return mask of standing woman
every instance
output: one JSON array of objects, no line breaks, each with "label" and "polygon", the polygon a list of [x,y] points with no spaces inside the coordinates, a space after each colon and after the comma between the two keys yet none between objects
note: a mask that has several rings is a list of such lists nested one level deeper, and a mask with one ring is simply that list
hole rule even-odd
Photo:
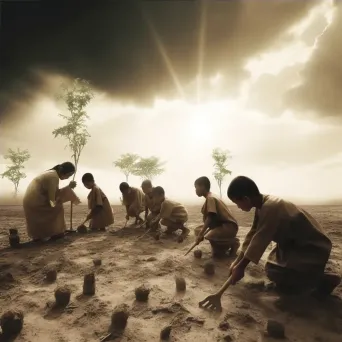
[{"label": "standing woman", "polygon": [[28,236],[37,241],[49,238],[53,240],[63,237],[66,229],[63,203],[71,201],[76,204],[81,203],[72,189],[76,187],[76,181],[71,181],[67,187],[59,189],[59,180],[65,180],[72,176],[75,172],[75,166],[70,162],[64,162],[41,174],[32,180],[27,189],[23,199],[23,205],[26,219]]}]

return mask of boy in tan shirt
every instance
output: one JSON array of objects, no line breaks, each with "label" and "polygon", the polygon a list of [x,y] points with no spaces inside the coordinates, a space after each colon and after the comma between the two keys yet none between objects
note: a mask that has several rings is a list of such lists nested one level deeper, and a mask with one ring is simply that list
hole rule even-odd
[{"label": "boy in tan shirt", "polygon": [[82,180],[83,183],[86,188],[91,190],[87,198],[88,200],[88,207],[90,211],[88,215],[87,214],[87,219],[90,220],[89,228],[92,230],[105,230],[106,227],[114,223],[114,219],[113,212],[112,208],[106,196],[100,188],[96,184],[93,176],[90,172],[83,175]]},{"label": "boy in tan shirt", "polygon": [[[325,272],[325,267],[330,255],[332,247],[331,241],[319,223],[306,211],[292,203],[276,197],[261,194],[254,181],[244,176],[240,176],[233,179],[228,188],[227,195],[241,210],[248,212],[255,207],[255,215],[253,224],[243,243],[240,254],[230,267],[231,284],[234,285],[244,277],[246,267],[251,263],[258,264],[269,244],[273,241],[277,244],[270,253],[265,266],[266,275],[276,286],[279,291],[285,293],[301,293],[312,291],[321,296],[329,295],[342,282],[339,274]],[[228,280],[215,295],[210,296],[200,303],[202,305],[207,302],[218,309],[221,307],[220,298],[229,285]]]},{"label": "boy in tan shirt", "polygon": [[206,239],[211,243],[213,256],[214,257],[218,258],[226,256],[228,251],[230,256],[235,256],[240,244],[239,240],[236,236],[238,231],[238,225],[236,220],[232,215],[226,204],[219,198],[210,192],[211,183],[208,177],[200,177],[194,183],[197,196],[206,198],[201,211],[203,218],[203,224],[195,229],[195,234],[197,237],[197,242],[200,243],[204,238],[205,231],[209,228],[209,231],[206,235]]},{"label": "boy in tan shirt", "polygon": [[157,216],[152,222],[154,225],[159,219],[161,224],[167,227],[166,233],[170,234],[178,230],[182,230],[182,236],[185,236],[189,234],[189,229],[184,226],[188,219],[188,215],[187,211],[183,205],[177,202],[165,198],[165,192],[163,188],[159,186],[152,189],[153,198],[156,204],[160,206],[160,212]]},{"label": "boy in tan shirt", "polygon": [[158,228],[159,220],[155,223],[153,227],[151,226],[151,222],[155,219],[160,212],[160,204],[156,204],[153,198],[153,192],[152,194],[153,189],[152,182],[149,180],[144,180],[142,183],[141,187],[145,195],[145,214],[146,228],[153,228],[154,231]]},{"label": "boy in tan shirt", "polygon": [[143,223],[143,219],[139,215],[145,210],[144,196],[143,192],[139,189],[134,187],[130,187],[128,183],[122,182],[119,187],[122,194],[123,202],[125,206],[126,210],[126,221],[131,217],[135,218],[135,224],[139,224]]}]

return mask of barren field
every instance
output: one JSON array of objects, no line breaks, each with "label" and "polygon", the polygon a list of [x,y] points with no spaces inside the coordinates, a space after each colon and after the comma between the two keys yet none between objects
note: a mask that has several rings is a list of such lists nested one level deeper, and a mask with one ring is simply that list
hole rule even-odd
[{"label": "barren field", "polygon": [[[151,236],[136,240],[144,231],[127,226],[123,234],[107,232],[68,235],[64,241],[42,244],[30,244],[19,249],[9,249],[8,244],[8,228],[19,228],[21,242],[27,241],[23,212],[21,206],[0,206],[0,303],[1,313],[8,309],[21,309],[24,313],[24,328],[15,341],[36,342],[85,342],[100,341],[108,332],[114,307],[123,303],[129,306],[130,315],[124,334],[111,340],[119,341],[146,342],[159,341],[161,328],[171,325],[170,341],[192,342],[197,341],[237,341],[241,342],[274,341],[264,333],[267,319],[275,319],[284,324],[287,341],[300,342],[340,342],[342,331],[342,286],[338,288],[332,297],[325,301],[310,298],[280,297],[263,287],[262,264],[249,267],[245,278],[237,285],[228,289],[223,297],[223,312],[219,314],[205,311],[198,307],[198,302],[218,289],[226,279],[229,264],[233,260],[215,261],[216,274],[208,277],[203,270],[204,263],[211,258],[209,242],[205,241],[198,247],[203,251],[203,259],[194,259],[192,252],[185,258],[184,254],[194,240],[193,231],[183,243],[178,243],[176,237],[169,238],[163,237],[157,241]],[[342,227],[342,206],[315,206],[307,208],[324,226],[334,242],[331,267],[339,271],[341,263]],[[54,290],[61,285],[67,285],[72,291],[70,305],[65,309],[55,310],[51,305],[54,300]],[[94,272],[96,279],[96,293],[92,296],[82,296],[83,278],[87,272]],[[239,236],[242,240],[252,221],[252,213],[248,214],[232,208],[240,224]],[[134,289],[145,283],[151,290],[147,303],[136,302]],[[191,230],[201,223],[200,207],[188,207],[190,217],[188,226]],[[114,207],[115,223],[111,230],[117,231],[124,226],[124,213],[122,207]],[[174,275],[183,275],[187,284],[186,293],[176,294]],[[51,284],[45,282],[44,273],[50,266],[58,270],[57,281]],[[80,224],[85,217],[86,207],[80,206],[74,210],[74,227]],[[93,266],[93,259],[102,259],[102,266]],[[69,215],[67,211],[66,216],[68,223]]]}]

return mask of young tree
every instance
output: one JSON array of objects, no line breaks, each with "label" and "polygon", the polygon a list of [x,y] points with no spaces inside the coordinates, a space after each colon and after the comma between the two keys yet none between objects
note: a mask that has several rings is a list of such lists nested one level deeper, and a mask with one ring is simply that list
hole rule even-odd
[{"label": "young tree", "polygon": [[8,149],[8,153],[3,158],[10,160],[11,164],[5,168],[8,169],[3,173],[1,175],[2,178],[6,178],[13,183],[14,187],[14,197],[17,197],[19,184],[22,179],[26,178],[26,174],[23,172],[24,168],[24,163],[30,159],[30,155],[28,150],[20,150],[18,147],[17,150]]},{"label": "young tree", "polygon": [[228,167],[227,163],[231,158],[230,152],[226,150],[222,150],[218,148],[214,148],[212,152],[212,157],[214,161],[214,171],[213,175],[216,180],[219,187],[220,195],[221,199],[222,197],[222,183],[227,174],[228,175],[229,175],[233,172],[226,167]]},{"label": "young tree", "polygon": [[119,159],[113,162],[114,166],[120,169],[120,170],[126,177],[126,182],[128,182],[128,176],[134,173],[136,163],[139,159],[140,157],[136,154],[135,154],[128,153],[121,155]]},{"label": "young tree", "polygon": [[162,166],[166,163],[160,161],[158,157],[153,156],[146,158],[142,158],[135,164],[135,168],[133,174],[137,176],[141,177],[141,179],[147,179],[152,180],[157,176],[163,173],[165,170]]},{"label": "young tree", "polygon": [[[83,150],[90,136],[86,126],[86,121],[89,117],[85,110],[86,107],[94,96],[90,85],[88,81],[78,78],[76,78],[71,85],[61,85],[61,91],[59,98],[65,102],[68,112],[68,115],[60,114],[58,115],[65,120],[65,125],[56,129],[52,133],[55,138],[62,137],[66,139],[68,144],[65,148],[69,148],[72,153],[72,157],[76,170],[73,179],[74,181],[81,153]],[[70,229],[72,230],[73,205],[71,204]]]}]

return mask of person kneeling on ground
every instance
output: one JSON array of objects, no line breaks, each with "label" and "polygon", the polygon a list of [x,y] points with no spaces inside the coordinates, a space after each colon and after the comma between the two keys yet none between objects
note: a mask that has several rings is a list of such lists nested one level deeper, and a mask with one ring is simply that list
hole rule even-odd
[{"label": "person kneeling on ground", "polygon": [[151,223],[153,225],[160,220],[160,224],[167,227],[166,233],[170,234],[178,230],[182,230],[182,236],[186,236],[190,233],[189,229],[184,226],[188,219],[188,215],[187,211],[183,205],[177,202],[165,198],[165,192],[163,188],[159,186],[152,189],[153,198],[156,204],[159,204],[161,208],[160,212],[157,216]]},{"label": "person kneeling on ground", "polygon": [[341,281],[341,277],[333,273],[325,273],[325,267],[331,253],[332,243],[318,222],[306,211],[292,203],[276,197],[261,194],[254,181],[244,176],[238,176],[230,183],[227,193],[228,197],[242,210],[248,212],[255,207],[255,216],[253,224],[242,245],[241,252],[230,268],[230,274],[232,278],[232,284],[235,284],[244,277],[245,269],[250,262],[257,264],[270,243],[274,241],[276,245],[270,253],[265,267],[266,275],[276,286],[279,291],[291,293],[298,293],[311,290],[320,295],[329,295]]},{"label": "person kneeling on ground", "polygon": [[210,242],[212,249],[213,257],[222,257],[226,256],[228,251],[230,256],[235,256],[240,244],[239,240],[236,236],[238,231],[238,225],[236,220],[233,216],[225,203],[210,192],[210,186],[211,188],[210,180],[206,177],[200,177],[194,183],[197,196],[206,198],[201,211],[203,216],[203,220],[204,224],[196,228],[195,229],[196,240],[198,244],[203,241],[205,232],[209,229],[209,232],[207,233],[205,238]]},{"label": "person kneeling on ground", "polygon": [[145,217],[146,227],[147,229],[151,228],[154,231],[158,229],[159,221],[158,219],[153,226],[151,223],[157,216],[160,212],[160,204],[156,204],[153,198],[153,188],[152,184],[150,180],[144,180],[142,183],[141,187],[145,195]]},{"label": "person kneeling on ground", "polygon": [[123,196],[123,203],[126,208],[126,220],[128,221],[130,217],[135,218],[135,224],[139,224],[143,223],[143,219],[139,215],[144,211],[145,207],[144,202],[144,196],[143,192],[139,189],[134,187],[130,187],[128,183],[122,182],[119,187],[121,192]]},{"label": "person kneeling on ground", "polygon": [[70,162],[65,162],[56,166],[51,169],[44,172],[33,179],[26,190],[23,200],[23,204],[27,228],[27,234],[34,241],[40,241],[49,238],[52,240],[63,238],[65,234],[66,228],[63,203],[70,202],[74,204],[79,204],[80,202],[73,190],[76,186],[76,182],[72,181],[65,188],[59,188],[59,181],[69,179],[75,172],[75,166]]},{"label": "person kneeling on ground", "polygon": [[92,230],[102,230],[104,231],[106,227],[114,223],[113,211],[108,199],[101,189],[96,185],[93,175],[90,173],[85,173],[82,178],[82,182],[86,188],[91,190],[87,198],[88,200],[88,208],[90,211],[86,218],[88,220],[90,220],[89,227]]}]

